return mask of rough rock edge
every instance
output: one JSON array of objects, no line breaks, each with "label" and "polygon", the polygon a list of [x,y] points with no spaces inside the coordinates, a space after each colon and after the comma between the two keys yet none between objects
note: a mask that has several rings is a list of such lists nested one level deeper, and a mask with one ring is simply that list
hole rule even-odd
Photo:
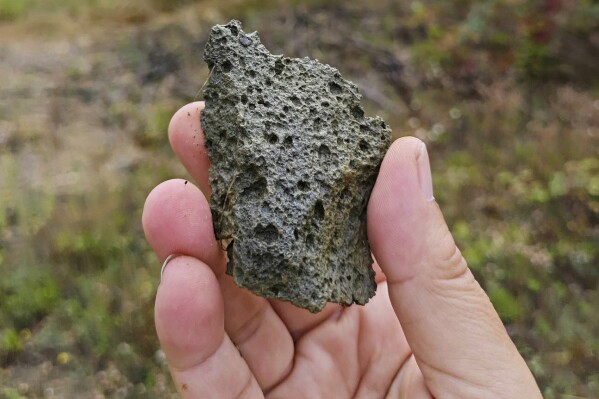
[{"label": "rough rock edge", "polygon": [[239,21],[213,27],[204,55],[211,71],[204,93],[206,107],[202,113],[202,124],[211,161],[210,180],[213,189],[211,204],[216,238],[232,240],[227,249],[229,257],[227,271],[238,285],[249,289],[258,295],[290,301],[313,312],[321,310],[327,302],[365,304],[376,291],[372,261],[366,235],[366,205],[383,156],[390,143],[390,128],[379,118],[366,118],[360,104],[360,95],[354,83],[343,80],[336,69],[307,58],[295,59],[271,55],[255,33],[245,35]]}]

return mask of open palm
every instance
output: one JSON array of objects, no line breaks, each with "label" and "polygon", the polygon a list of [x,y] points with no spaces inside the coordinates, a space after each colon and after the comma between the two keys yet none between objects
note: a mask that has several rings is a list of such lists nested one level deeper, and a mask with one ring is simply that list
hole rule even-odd
[{"label": "open palm", "polygon": [[[210,208],[202,191],[185,180],[170,180],[156,187],[149,196],[144,207],[143,222],[146,237],[161,261],[174,254],[164,271],[156,299],[155,316],[158,335],[178,391],[185,398],[433,398],[539,398],[540,394],[533,377],[508,336],[489,300],[472,275],[454,242],[437,205],[433,200],[428,156],[422,142],[413,138],[403,138],[394,143],[385,158],[368,206],[368,234],[373,253],[381,266],[376,265],[377,295],[365,306],[344,307],[330,303],[319,314],[312,314],[289,303],[262,298],[236,286],[225,273],[226,257],[214,237]],[[205,193],[209,193],[208,176],[209,164],[200,123],[201,101],[185,106],[174,115],[169,127],[169,138],[175,153]]]}]

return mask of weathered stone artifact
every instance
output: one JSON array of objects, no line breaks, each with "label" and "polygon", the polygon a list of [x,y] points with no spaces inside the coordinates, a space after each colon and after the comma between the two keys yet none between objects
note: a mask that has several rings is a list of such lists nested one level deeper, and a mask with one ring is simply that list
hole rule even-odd
[{"label": "weathered stone artifact", "polygon": [[211,206],[216,237],[226,241],[229,260],[227,271],[238,285],[262,296],[288,301],[314,312],[321,310],[327,302],[364,304],[374,295],[376,287],[366,232],[366,206],[383,156],[390,143],[390,129],[382,119],[365,117],[360,104],[360,95],[355,85],[343,79],[336,69],[307,58],[295,59],[273,55],[262,45],[256,33],[244,34],[239,21],[213,27],[203,56],[211,71],[204,93],[206,105],[201,117],[210,161]]}]

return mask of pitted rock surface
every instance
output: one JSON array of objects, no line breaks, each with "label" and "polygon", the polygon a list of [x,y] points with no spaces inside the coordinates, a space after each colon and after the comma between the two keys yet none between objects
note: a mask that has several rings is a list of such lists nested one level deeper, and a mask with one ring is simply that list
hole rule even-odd
[{"label": "pitted rock surface", "polygon": [[390,143],[390,129],[382,119],[365,117],[360,104],[360,95],[355,85],[343,79],[337,69],[307,58],[295,59],[271,54],[261,43],[256,33],[244,34],[239,21],[213,27],[203,56],[211,71],[204,93],[206,105],[202,113],[202,124],[210,160],[211,206],[216,237],[229,243],[227,249],[229,260],[227,271],[238,285],[262,296],[288,301],[314,312],[321,310],[327,302],[364,304],[374,295],[376,287],[366,232],[366,206],[383,156]]}]

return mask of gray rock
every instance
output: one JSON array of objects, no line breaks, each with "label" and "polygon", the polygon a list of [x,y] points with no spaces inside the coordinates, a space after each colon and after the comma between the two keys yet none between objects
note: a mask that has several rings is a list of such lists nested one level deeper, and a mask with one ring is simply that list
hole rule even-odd
[{"label": "gray rock", "polygon": [[390,129],[381,118],[366,118],[360,104],[360,95],[355,85],[343,79],[336,69],[307,58],[295,59],[270,54],[255,33],[246,34],[237,20],[213,27],[203,56],[211,71],[204,93],[206,106],[202,114],[202,124],[211,165],[210,178],[212,189],[211,206],[216,237],[229,243],[227,249],[229,260],[227,271],[237,284],[261,296],[289,301],[313,312],[321,310],[327,302],[365,304],[375,293],[376,286],[366,231],[366,205],[383,156],[390,143]]}]

